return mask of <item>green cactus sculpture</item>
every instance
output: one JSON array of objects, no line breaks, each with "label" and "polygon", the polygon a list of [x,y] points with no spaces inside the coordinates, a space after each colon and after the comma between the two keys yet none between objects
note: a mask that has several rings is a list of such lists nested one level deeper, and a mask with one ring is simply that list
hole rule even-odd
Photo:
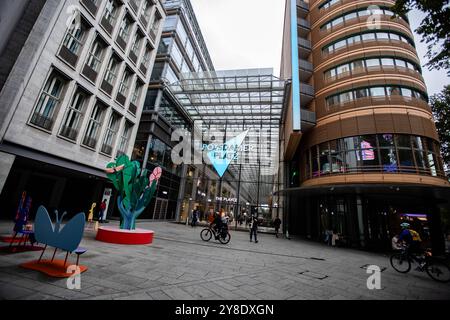
[{"label": "green cactus sculpture", "polygon": [[106,170],[107,176],[112,182],[119,193],[117,200],[118,207],[122,217],[122,221],[120,227],[121,229],[134,230],[137,217],[141,214],[149,203],[155,193],[157,184],[162,172],[160,167],[155,168],[152,174],[149,175],[148,169],[140,169],[140,163],[136,161],[130,161],[127,155],[122,155],[113,162],[109,163]]}]

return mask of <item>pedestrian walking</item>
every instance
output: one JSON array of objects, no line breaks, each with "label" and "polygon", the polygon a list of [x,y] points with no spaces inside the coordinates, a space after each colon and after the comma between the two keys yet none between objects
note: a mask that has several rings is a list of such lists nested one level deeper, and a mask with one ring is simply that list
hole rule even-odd
[{"label": "pedestrian walking", "polygon": [[103,222],[103,218],[104,212],[106,209],[106,204],[107,200],[105,198],[102,203],[101,202],[100,207],[98,219],[99,222]]},{"label": "pedestrian walking", "polygon": [[250,226],[250,242],[252,242],[252,239],[254,235],[255,243],[258,243],[257,236],[258,220],[256,216],[252,215],[251,217]]},{"label": "pedestrian walking", "polygon": [[275,234],[278,239],[278,237],[279,229],[281,225],[281,219],[278,217],[276,217],[274,221],[273,220],[273,224],[275,229]]},{"label": "pedestrian walking", "polygon": [[198,207],[195,207],[197,208],[193,211],[191,225],[193,227],[195,227],[198,219],[199,211]]}]

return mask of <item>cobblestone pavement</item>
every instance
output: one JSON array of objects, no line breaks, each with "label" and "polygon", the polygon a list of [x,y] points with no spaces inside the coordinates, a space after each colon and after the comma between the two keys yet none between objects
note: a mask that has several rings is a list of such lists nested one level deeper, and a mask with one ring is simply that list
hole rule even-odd
[{"label": "cobblestone pavement", "polygon": [[[18,264],[39,258],[40,252],[34,252],[0,255],[0,299],[193,299],[198,300],[247,299],[446,299],[450,299],[450,284],[436,283],[425,274],[414,270],[407,274],[398,273],[390,267],[388,257],[380,254],[348,249],[329,247],[315,242],[281,239],[269,234],[259,234],[259,243],[249,242],[248,232],[231,231],[232,239],[228,245],[222,245],[215,241],[203,242],[199,235],[202,228],[163,222],[139,222],[139,227],[155,230],[155,238],[153,244],[146,246],[122,246],[94,241],[95,233],[86,230],[81,246],[88,248],[88,252],[81,256],[80,262],[90,268],[81,277],[81,290],[68,290],[66,279],[54,279],[37,272],[20,268]],[[366,284],[368,276],[363,265],[377,265],[381,268],[386,268],[381,274],[381,290],[368,290]],[[0,234],[8,233],[12,228],[11,224],[1,223]],[[46,256],[51,256],[53,250],[47,250]],[[64,259],[64,253],[59,253],[58,258]]]}]

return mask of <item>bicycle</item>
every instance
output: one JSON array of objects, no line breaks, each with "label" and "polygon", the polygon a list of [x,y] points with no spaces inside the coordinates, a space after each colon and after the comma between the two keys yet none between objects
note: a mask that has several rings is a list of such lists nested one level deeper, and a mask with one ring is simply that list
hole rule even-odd
[{"label": "bicycle", "polygon": [[215,240],[219,240],[219,242],[223,244],[227,244],[231,239],[231,236],[227,229],[228,228],[223,228],[220,232],[215,230],[215,229],[210,226],[207,226],[209,227],[203,229],[200,233],[200,236],[203,241],[207,241],[211,240],[212,236],[214,235]]},{"label": "bicycle", "polygon": [[450,267],[447,263],[440,259],[433,257],[430,251],[425,251],[425,257],[419,257],[409,252],[408,247],[404,246],[399,250],[401,251],[394,254],[390,257],[390,261],[391,265],[397,272],[402,273],[407,273],[411,270],[411,266],[413,262],[417,262],[419,264],[418,271],[422,272],[425,271],[432,279],[436,281],[445,283],[450,282]]}]

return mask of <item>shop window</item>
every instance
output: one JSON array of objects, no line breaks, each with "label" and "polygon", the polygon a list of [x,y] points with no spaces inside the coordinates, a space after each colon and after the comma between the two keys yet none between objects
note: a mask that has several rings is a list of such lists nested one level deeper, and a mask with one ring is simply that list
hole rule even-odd
[{"label": "shop window", "polygon": [[400,166],[407,167],[413,167],[415,166],[414,161],[413,154],[411,149],[400,149],[399,147],[398,151]]},{"label": "shop window", "polygon": [[319,146],[319,161],[321,170],[321,174],[327,174],[331,173],[331,167],[329,155],[329,148],[328,143],[324,143],[320,145]]},{"label": "shop window", "polygon": [[397,172],[397,158],[395,148],[381,148],[380,151],[382,170],[385,172]]}]

